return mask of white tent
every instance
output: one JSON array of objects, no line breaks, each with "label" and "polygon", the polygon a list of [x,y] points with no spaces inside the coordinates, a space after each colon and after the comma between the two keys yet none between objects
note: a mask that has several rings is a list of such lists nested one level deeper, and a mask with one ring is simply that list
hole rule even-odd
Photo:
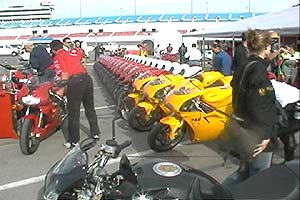
[{"label": "white tent", "polygon": [[278,32],[283,35],[299,34],[299,4],[289,8],[281,11],[273,12],[258,16],[242,20],[235,22],[229,22],[225,24],[221,24],[211,28],[183,35],[185,37],[225,37],[240,36],[242,32],[243,32],[250,28],[254,29],[273,30]]}]

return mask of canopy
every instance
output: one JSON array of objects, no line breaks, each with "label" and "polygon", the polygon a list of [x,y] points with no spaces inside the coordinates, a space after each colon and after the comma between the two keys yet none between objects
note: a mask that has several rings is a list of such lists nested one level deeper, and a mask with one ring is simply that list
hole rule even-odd
[{"label": "canopy", "polygon": [[252,29],[273,30],[278,32],[283,35],[299,34],[299,11],[300,3],[290,8],[280,11],[267,13],[267,14],[257,16],[249,18],[235,22],[230,22],[217,25],[208,29],[205,29],[186,34],[182,37],[199,37],[203,36],[208,37],[225,37],[240,36],[242,32],[243,32],[250,28]]}]

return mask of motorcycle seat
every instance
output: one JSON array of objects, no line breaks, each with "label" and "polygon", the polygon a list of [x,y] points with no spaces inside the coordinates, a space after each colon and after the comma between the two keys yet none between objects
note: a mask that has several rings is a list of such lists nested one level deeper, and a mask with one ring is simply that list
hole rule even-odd
[{"label": "motorcycle seat", "polygon": [[[284,164],[280,165],[273,166],[253,176],[238,184],[232,186],[228,186],[227,190],[228,189],[232,195],[233,199],[284,199],[286,200],[299,199],[299,174],[297,175],[294,170],[296,165],[294,165],[293,169]],[[299,160],[298,162],[298,171],[299,169]]]}]

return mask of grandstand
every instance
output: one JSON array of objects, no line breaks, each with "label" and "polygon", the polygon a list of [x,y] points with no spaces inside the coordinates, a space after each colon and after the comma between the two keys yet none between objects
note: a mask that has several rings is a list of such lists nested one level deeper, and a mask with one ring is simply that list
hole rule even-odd
[{"label": "grandstand", "polygon": [[153,39],[153,36],[163,30],[176,30],[181,34],[213,26],[217,23],[226,23],[260,15],[264,13],[197,13],[193,14],[172,14],[150,15],[135,15],[113,16],[86,17],[80,18],[66,18],[58,19],[36,20],[26,20],[0,21],[0,42],[11,43],[15,44],[24,42],[34,37],[50,37],[56,39],[61,39],[68,36],[74,39],[78,39],[94,45],[96,43],[114,42],[117,43],[133,43],[148,39]]}]

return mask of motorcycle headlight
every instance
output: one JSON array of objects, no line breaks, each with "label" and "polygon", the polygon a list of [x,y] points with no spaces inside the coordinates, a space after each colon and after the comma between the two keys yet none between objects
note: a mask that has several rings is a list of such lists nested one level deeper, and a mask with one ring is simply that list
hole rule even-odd
[{"label": "motorcycle headlight", "polygon": [[156,92],[156,95],[155,93],[154,98],[161,99],[162,100],[173,88],[173,86],[168,86],[164,88],[163,88]]},{"label": "motorcycle headlight", "polygon": [[150,80],[149,85],[158,85],[163,83],[163,81],[159,79],[156,79],[151,81]]},{"label": "motorcycle headlight", "polygon": [[27,105],[36,105],[40,103],[40,98],[37,98],[33,96],[29,95],[28,96],[22,97],[22,102]]}]

